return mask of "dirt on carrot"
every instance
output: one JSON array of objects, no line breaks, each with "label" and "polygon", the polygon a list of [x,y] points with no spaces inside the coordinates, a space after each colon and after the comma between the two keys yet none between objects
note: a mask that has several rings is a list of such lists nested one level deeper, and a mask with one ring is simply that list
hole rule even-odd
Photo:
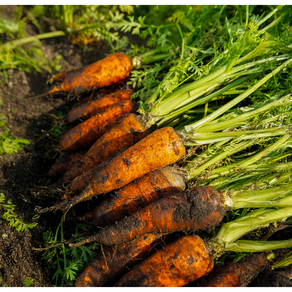
[{"label": "dirt on carrot", "polygon": [[132,112],[121,119],[98,139],[80,160],[73,165],[66,173],[64,176],[64,181],[69,181],[91,169],[91,168],[112,156],[112,155],[129,147],[136,143],[148,134],[150,131],[145,129],[142,122],[140,121],[139,116],[135,116]]},{"label": "dirt on carrot", "polygon": [[79,276],[75,282],[75,287],[98,287],[102,286],[106,283],[116,281],[125,274],[134,266],[155,252],[160,244],[163,242],[163,236],[158,234],[150,234],[126,244],[112,247],[102,247],[103,251],[91,262]]},{"label": "dirt on carrot", "polygon": [[69,112],[66,117],[67,122],[72,123],[73,123],[80,120],[85,120],[97,114],[98,113],[103,111],[113,105],[121,102],[126,100],[130,100],[130,97],[133,92],[132,90],[118,90],[114,92],[92,101],[84,104],[77,107],[72,108]]},{"label": "dirt on carrot", "polygon": [[120,280],[117,284],[118,287],[180,287],[184,286],[188,283],[200,278],[213,269],[213,263],[209,255],[207,246],[204,243],[198,236],[194,235],[192,236],[185,236],[170,244],[169,244],[163,249],[155,253],[133,269],[122,278]]},{"label": "dirt on carrot", "polygon": [[101,88],[122,83],[128,78],[132,69],[132,63],[130,58],[126,55],[122,53],[115,53],[103,59],[85,67],[84,69],[76,70],[64,75],[59,75],[58,79],[64,81],[58,86],[56,86],[48,93],[51,94],[58,92],[66,92],[75,94],[98,88]]},{"label": "dirt on carrot", "polygon": [[59,144],[62,149],[66,151],[73,151],[81,149],[90,146],[118,121],[121,118],[128,113],[137,111],[138,105],[133,101],[124,101],[114,105],[103,112],[96,115],[76,126],[64,134],[61,138]]}]

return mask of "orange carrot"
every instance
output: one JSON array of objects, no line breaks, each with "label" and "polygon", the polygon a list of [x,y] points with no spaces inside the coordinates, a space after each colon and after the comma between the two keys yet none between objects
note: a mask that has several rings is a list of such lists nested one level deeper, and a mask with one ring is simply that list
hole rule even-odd
[{"label": "orange carrot", "polygon": [[94,235],[78,243],[69,245],[72,247],[78,246],[89,242],[96,241],[102,244],[109,245],[114,245],[130,241],[137,237],[150,233],[156,232],[163,233],[171,233],[181,231],[192,231],[212,228],[219,224],[223,218],[226,210],[224,206],[224,202],[219,192],[215,188],[207,186],[208,187],[198,187],[182,192],[162,198],[131,215],[115,223],[104,228],[96,235]]},{"label": "orange carrot", "polygon": [[[156,201],[161,198],[179,191],[185,188],[185,182],[183,176],[178,173],[174,168],[168,167],[148,173],[116,191],[113,196],[109,196],[93,210],[83,216],[78,218],[79,221],[84,221],[89,220],[94,222],[97,227],[104,227],[122,219],[123,218],[132,214],[138,210]],[[91,216],[89,217],[90,212]]]},{"label": "orange carrot", "polygon": [[111,127],[121,118],[126,114],[137,110],[137,104],[133,101],[124,101],[120,103],[115,105],[96,115],[76,126],[64,134],[61,139],[59,143],[61,148],[67,151],[71,151],[80,149],[91,145],[104,133]]},{"label": "orange carrot", "polygon": [[125,100],[130,100],[130,97],[133,92],[132,90],[118,90],[110,94],[103,96],[102,98],[96,99],[88,103],[81,105],[82,106],[72,108],[70,112],[68,113],[66,118],[67,122],[71,123],[75,122],[79,120],[85,120],[95,115],[100,112],[104,111],[107,108],[121,102]]},{"label": "orange carrot", "polygon": [[230,262],[225,265],[215,274],[210,277],[210,280],[203,286],[212,287],[244,287],[248,285],[253,279],[256,276],[265,268],[269,265],[268,258],[267,260],[267,255],[263,253],[253,254],[249,256],[243,260],[238,262]]},{"label": "orange carrot", "polygon": [[65,92],[80,93],[85,91],[117,84],[124,82],[129,76],[132,69],[132,63],[129,57],[122,53],[115,53],[99,61],[87,66],[83,69],[70,72],[66,77],[60,73],[59,77],[54,78],[63,81],[60,86],[56,86],[48,93]]},{"label": "orange carrot", "polygon": [[117,90],[113,88],[115,87],[109,87],[105,88],[102,88],[98,90],[91,92],[90,96],[87,97],[80,100],[72,105],[72,109],[83,105],[89,103],[94,100],[97,99],[102,98],[102,97],[111,93],[115,90]]},{"label": "orange carrot", "polygon": [[75,286],[80,287],[99,287],[110,281],[115,281],[128,272],[128,270],[155,252],[155,247],[162,242],[162,236],[151,234],[127,244],[123,244],[115,247],[103,247],[103,253],[101,253],[92,261],[89,264],[76,280]]},{"label": "orange carrot", "polygon": [[65,155],[64,155],[58,158],[55,162],[51,167],[48,173],[49,176],[59,176],[63,175],[66,171],[72,167],[77,161],[81,159],[85,152],[83,151],[75,154]]},{"label": "orange carrot", "polygon": [[208,248],[198,236],[194,235],[190,236],[185,236],[168,245],[163,249],[158,251],[138,265],[118,281],[117,286],[129,287],[133,286],[137,287],[180,287],[184,286],[190,282],[200,278],[213,269],[213,262],[209,255]]},{"label": "orange carrot", "polygon": [[139,116],[135,116],[134,114],[130,113],[121,119],[98,139],[83,157],[77,162],[65,173],[64,177],[64,181],[69,181],[80,175],[108,158],[119,151],[123,150],[131,146],[137,142],[141,139],[148,133],[140,120]]},{"label": "orange carrot", "polygon": [[67,204],[63,206],[64,209],[69,208],[83,200],[90,199],[91,196],[104,194],[124,186],[134,180],[149,172],[173,163],[184,156],[185,152],[185,148],[178,135],[173,128],[167,127],[155,131],[144,138],[108,162],[103,168],[99,169],[86,187],[79,196]]}]

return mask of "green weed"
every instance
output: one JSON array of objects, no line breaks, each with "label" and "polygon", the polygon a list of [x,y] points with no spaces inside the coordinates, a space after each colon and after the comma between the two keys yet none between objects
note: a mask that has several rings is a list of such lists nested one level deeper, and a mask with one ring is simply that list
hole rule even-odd
[{"label": "green weed", "polygon": [[[9,222],[9,227],[14,227],[18,232],[31,229],[35,227],[38,223],[34,223],[28,224],[24,223],[21,218],[18,218],[18,217],[14,212],[16,205],[13,205],[11,201],[6,199],[4,194],[0,192],[0,209],[4,209],[4,213],[1,218]],[[38,217],[38,215],[35,215],[32,219],[32,220],[36,220]]]}]

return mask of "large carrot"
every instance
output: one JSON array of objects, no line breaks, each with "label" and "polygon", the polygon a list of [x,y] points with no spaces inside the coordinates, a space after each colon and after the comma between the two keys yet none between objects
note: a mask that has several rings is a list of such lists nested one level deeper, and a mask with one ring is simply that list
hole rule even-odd
[{"label": "large carrot", "polygon": [[232,262],[228,263],[218,270],[216,274],[212,276],[208,282],[203,286],[212,287],[244,287],[248,285],[257,274],[261,272],[265,268],[269,265],[268,258],[267,260],[267,255],[263,253],[253,254],[249,256],[243,260],[238,262]]},{"label": "large carrot", "polygon": [[183,157],[186,151],[184,146],[180,138],[173,128],[167,127],[155,131],[144,138],[108,162],[103,168],[99,169],[91,180],[88,185],[78,197],[63,206],[64,209],[69,208],[83,200],[90,199],[91,196],[104,194],[124,186],[134,180],[149,172],[173,163]]},{"label": "large carrot", "polygon": [[122,286],[159,287],[181,287],[192,281],[200,278],[213,269],[213,263],[208,251],[207,247],[202,240],[196,234],[191,236],[185,236],[166,246],[164,249],[160,250],[145,260],[120,279],[116,286],[120,287]]},{"label": "large carrot", "polygon": [[[261,252],[287,248],[292,246],[292,239],[277,241],[261,241],[237,240],[242,236],[256,229],[267,225],[267,223],[275,223],[291,216],[292,212],[292,208],[288,207],[280,210],[257,209],[240,218],[222,225],[216,236],[205,242],[195,235],[191,236],[186,236],[168,245],[162,250],[158,251],[136,267],[127,274],[118,282],[117,286],[163,286],[161,287],[183,286],[201,277],[213,268],[213,260],[219,257],[225,252],[229,251],[238,252]],[[241,273],[239,268],[238,274]]]},{"label": "large carrot", "polygon": [[49,176],[60,176],[62,175],[69,169],[79,160],[81,159],[85,152],[84,151],[77,153],[68,155],[64,155],[58,158],[55,162],[51,167],[48,173]]},{"label": "large carrot", "polygon": [[148,257],[156,251],[155,247],[162,243],[162,235],[158,235],[150,234],[134,241],[130,243],[123,244],[115,247],[103,247],[103,253],[101,253],[92,261],[89,264],[76,280],[75,286],[80,287],[99,287],[110,281],[115,281],[128,272],[130,268],[131,268],[144,259]]},{"label": "large carrot", "polygon": [[126,114],[137,110],[137,104],[133,101],[129,101],[127,100],[113,106],[83,122],[84,123],[79,124],[64,134],[61,139],[59,143],[61,148],[67,151],[71,151],[86,147],[91,145],[104,133]]},{"label": "large carrot", "polygon": [[49,92],[50,94],[58,92],[80,93],[85,91],[117,84],[124,82],[129,76],[132,69],[132,63],[129,57],[122,53],[115,53],[99,61],[87,66],[83,69],[72,71],[66,75],[59,75],[59,77],[54,77],[63,81],[60,85],[55,87]]},{"label": "large carrot", "polygon": [[69,169],[64,176],[64,180],[67,181],[71,180],[92,168],[116,153],[131,146],[144,137],[148,132],[145,128],[140,118],[132,113],[131,113],[120,119],[114,126],[113,126],[100,137],[93,145],[84,156]]},{"label": "large carrot", "polygon": [[79,218],[79,221],[84,221],[89,220],[94,222],[97,227],[104,227],[122,219],[124,217],[134,213],[138,210],[161,198],[175,193],[185,188],[185,182],[183,176],[177,172],[174,168],[168,167],[148,173],[125,186],[119,189],[111,196],[110,195],[93,210],[90,217],[89,216],[90,212]]},{"label": "large carrot", "polygon": [[66,118],[67,122],[71,123],[75,122],[79,120],[85,120],[95,115],[100,112],[104,111],[107,108],[121,102],[125,100],[130,100],[130,97],[133,92],[132,90],[118,90],[110,94],[103,96],[102,98],[96,99],[88,103],[81,105],[82,106],[72,108],[68,113]]},{"label": "large carrot", "polygon": [[114,245],[130,241],[137,237],[150,233],[156,232],[163,233],[170,233],[182,231],[209,229],[220,223],[225,214],[224,203],[221,194],[212,187],[197,187],[192,189],[162,198],[131,215],[115,223],[104,228],[97,234],[75,244],[69,246],[78,246],[92,241],[96,241],[102,244],[109,245]]}]

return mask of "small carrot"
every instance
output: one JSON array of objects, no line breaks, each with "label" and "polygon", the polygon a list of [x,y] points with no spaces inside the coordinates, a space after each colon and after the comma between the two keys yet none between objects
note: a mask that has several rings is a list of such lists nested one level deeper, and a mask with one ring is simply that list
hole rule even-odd
[{"label": "small carrot", "polygon": [[91,216],[89,217],[88,213],[83,216],[78,218],[79,221],[84,221],[88,220],[93,221],[96,226],[100,227],[104,227],[122,219],[123,218],[132,214],[141,208],[145,207],[161,198],[175,193],[185,188],[185,182],[183,176],[178,173],[174,168],[168,167],[148,173],[116,191],[113,196],[109,196],[104,200],[91,212]]},{"label": "small carrot", "polygon": [[213,269],[213,262],[209,255],[208,248],[198,236],[193,235],[191,236],[185,236],[168,245],[163,249],[158,251],[138,265],[119,280],[116,286],[131,287],[181,287],[192,281],[200,278]]},{"label": "small carrot", "polygon": [[59,86],[55,86],[49,93],[50,94],[58,92],[80,93],[85,91],[117,84],[124,82],[129,76],[132,69],[132,63],[130,58],[126,55],[122,53],[115,53],[99,61],[87,66],[83,69],[72,71],[68,74],[59,74],[59,77],[55,77],[55,79],[62,80],[64,81]]},{"label": "small carrot", "polygon": [[94,100],[97,99],[102,98],[102,97],[111,93],[116,90],[114,87],[108,87],[106,88],[102,88],[95,91],[91,92],[90,96],[84,98],[78,101],[72,105],[72,109],[83,105],[89,103]]},{"label": "small carrot", "polygon": [[48,173],[48,175],[53,177],[56,176],[60,176],[62,175],[69,169],[79,160],[80,160],[85,153],[84,151],[77,153],[68,155],[64,155],[58,158],[55,162],[51,167]]},{"label": "small carrot", "polygon": [[88,199],[92,196],[106,193],[124,186],[134,180],[149,172],[173,163],[183,157],[186,151],[184,146],[180,138],[173,128],[167,127],[155,131],[121,153],[107,163],[104,167],[99,169],[86,187],[80,195],[70,202],[63,206],[64,209],[69,208],[81,201]]},{"label": "small carrot", "polygon": [[110,281],[115,281],[128,272],[128,270],[155,252],[155,247],[162,243],[162,235],[158,235],[150,234],[126,244],[124,244],[114,247],[103,247],[103,253],[101,253],[92,261],[89,264],[79,276],[75,282],[75,286],[80,287],[99,287]]},{"label": "small carrot", "polygon": [[96,99],[88,103],[81,105],[82,106],[72,108],[68,113],[66,118],[67,122],[71,123],[75,122],[79,120],[85,120],[95,115],[100,112],[104,111],[107,108],[121,102],[125,100],[130,100],[130,97],[133,92],[132,90],[118,90],[110,94],[103,96],[102,98]]},{"label": "small carrot", "polygon": [[101,229],[99,233],[77,243],[69,245],[73,247],[94,241],[107,245],[114,245],[130,241],[137,237],[150,233],[156,232],[163,233],[170,233],[182,231],[209,229],[220,223],[224,216],[226,211],[223,206],[222,197],[220,193],[215,188],[207,186],[208,187],[198,187],[182,192],[162,198],[131,215],[113,224]]},{"label": "small carrot", "polygon": [[210,278],[210,280],[203,286],[212,287],[244,287],[248,285],[253,279],[256,276],[269,265],[266,253],[259,253],[250,255],[245,259],[238,262],[232,262],[228,263],[221,268],[217,273]]},{"label": "small carrot", "polygon": [[121,118],[126,114],[137,110],[137,104],[133,101],[129,101],[127,100],[113,106],[83,122],[84,123],[79,124],[64,134],[61,139],[59,143],[61,148],[67,151],[71,151],[80,149],[91,145],[104,133],[111,127]]},{"label": "small carrot", "polygon": [[87,171],[96,165],[97,165],[119,151],[121,151],[131,146],[137,142],[145,136],[148,132],[145,128],[140,118],[132,113],[130,113],[122,118],[99,138],[92,146],[84,156],[77,162],[65,173],[64,177],[64,181],[69,181]]}]

